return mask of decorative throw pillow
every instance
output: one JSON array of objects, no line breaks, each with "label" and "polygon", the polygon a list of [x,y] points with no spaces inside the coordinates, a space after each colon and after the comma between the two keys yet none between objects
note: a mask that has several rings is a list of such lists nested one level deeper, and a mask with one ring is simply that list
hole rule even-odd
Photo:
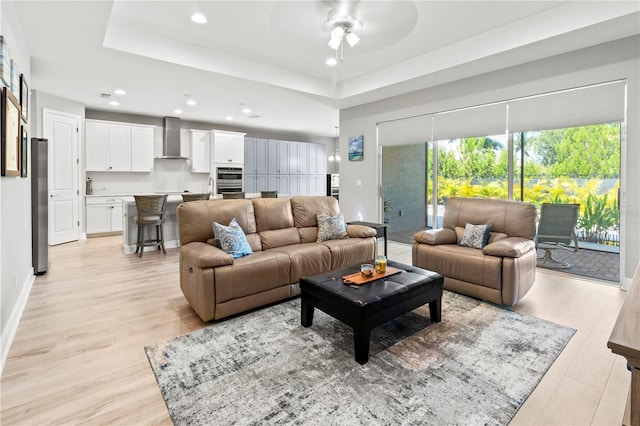
[{"label": "decorative throw pillow", "polygon": [[328,240],[343,239],[349,238],[344,221],[342,213],[335,216],[330,216],[326,214],[317,214],[318,229],[318,233],[316,242],[319,242]]},{"label": "decorative throw pillow", "polygon": [[235,218],[233,218],[228,227],[215,222],[213,222],[214,233],[215,239],[219,241],[220,248],[227,253],[233,258],[236,259],[246,255],[252,254],[252,250],[241,227],[240,227]]},{"label": "decorative throw pillow", "polygon": [[492,224],[480,225],[474,225],[466,221],[464,232],[461,240],[459,245],[473,248],[480,249],[484,248],[488,241]]}]

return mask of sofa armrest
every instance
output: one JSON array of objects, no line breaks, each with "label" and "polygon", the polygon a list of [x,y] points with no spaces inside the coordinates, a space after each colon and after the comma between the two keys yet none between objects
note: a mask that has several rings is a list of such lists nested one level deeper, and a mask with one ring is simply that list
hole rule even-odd
[{"label": "sofa armrest", "polygon": [[233,264],[233,258],[228,254],[222,250],[209,244],[202,242],[192,242],[181,246],[180,251],[181,255],[187,258],[196,266],[200,268],[212,268],[214,267]]},{"label": "sofa armrest", "polygon": [[368,226],[360,225],[347,225],[346,228],[348,234],[350,238],[358,238],[375,237],[377,234],[377,230]]},{"label": "sofa armrest", "polygon": [[452,244],[456,244],[457,240],[455,230],[448,228],[437,229],[427,230],[419,232],[414,235],[414,240],[420,243],[431,245]]},{"label": "sofa armrest", "polygon": [[519,237],[509,237],[490,244],[489,244],[483,248],[483,254],[502,257],[518,258],[535,249],[535,243],[530,239]]}]

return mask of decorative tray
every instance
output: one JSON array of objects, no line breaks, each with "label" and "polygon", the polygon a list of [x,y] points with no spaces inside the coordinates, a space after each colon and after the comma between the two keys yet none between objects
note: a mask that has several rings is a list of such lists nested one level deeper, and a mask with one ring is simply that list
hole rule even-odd
[{"label": "decorative tray", "polygon": [[374,271],[373,275],[370,277],[363,277],[360,271],[352,274],[343,276],[342,279],[344,284],[353,285],[361,285],[370,282],[378,280],[402,272],[402,270],[387,266],[385,273],[378,273]]}]

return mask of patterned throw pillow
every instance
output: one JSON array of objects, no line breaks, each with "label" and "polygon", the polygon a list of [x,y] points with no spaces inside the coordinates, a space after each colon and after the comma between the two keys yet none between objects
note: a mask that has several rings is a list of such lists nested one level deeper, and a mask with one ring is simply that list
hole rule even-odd
[{"label": "patterned throw pillow", "polygon": [[474,225],[468,222],[465,225],[464,233],[459,245],[473,248],[480,249],[484,248],[486,245],[490,235],[490,232],[492,228],[492,224],[480,225]]},{"label": "patterned throw pillow", "polygon": [[241,227],[240,227],[235,218],[233,218],[228,227],[215,222],[213,222],[214,233],[215,239],[219,241],[221,249],[236,259],[246,255],[252,254],[252,250]]},{"label": "patterned throw pillow", "polygon": [[316,242],[319,242],[328,240],[343,239],[349,238],[344,221],[342,213],[335,216],[330,216],[326,214],[317,214],[318,229],[318,233]]}]

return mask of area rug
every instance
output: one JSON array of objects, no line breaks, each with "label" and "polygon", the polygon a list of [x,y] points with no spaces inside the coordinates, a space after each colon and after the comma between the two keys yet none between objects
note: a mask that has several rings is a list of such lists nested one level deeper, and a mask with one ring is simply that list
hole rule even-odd
[{"label": "area rug", "polygon": [[503,425],[507,424],[575,333],[574,329],[520,314],[464,296],[444,291],[441,323],[430,323],[428,304],[372,330],[369,362],[361,366],[354,361],[352,330],[316,308],[313,325],[309,328],[300,326],[300,300],[296,299],[213,324],[195,332],[144,348],[172,419],[176,425],[219,425],[302,424],[306,425],[453,424]]}]

